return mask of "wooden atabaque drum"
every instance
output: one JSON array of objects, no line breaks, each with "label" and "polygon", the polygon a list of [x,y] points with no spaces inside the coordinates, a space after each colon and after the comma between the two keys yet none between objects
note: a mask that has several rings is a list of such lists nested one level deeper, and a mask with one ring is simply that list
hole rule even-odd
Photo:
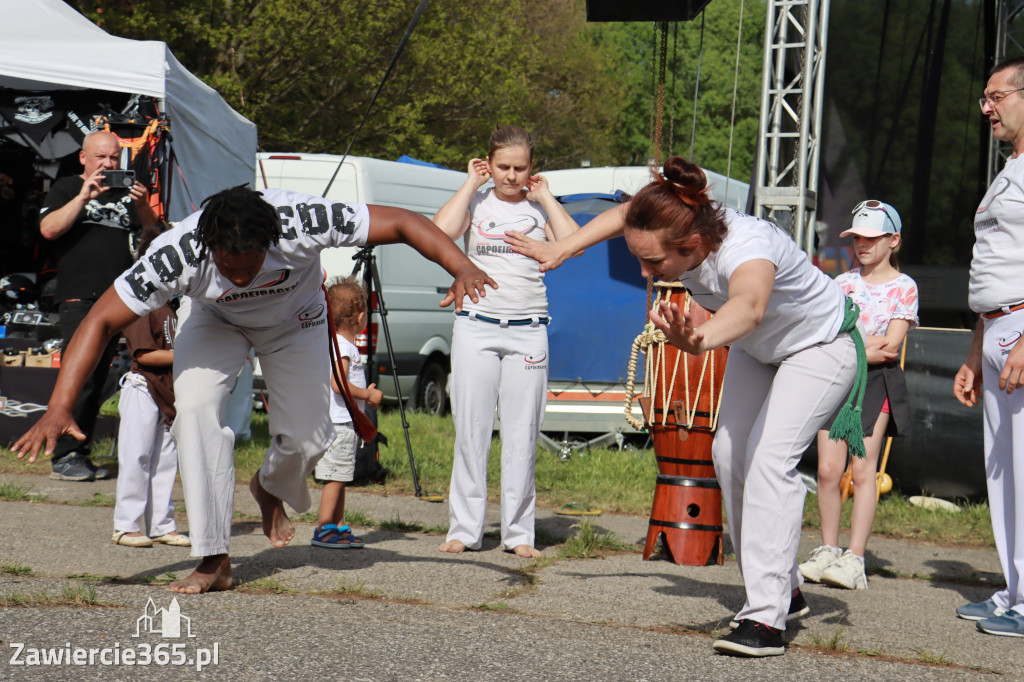
[{"label": "wooden atabaque drum", "polygon": [[[670,558],[675,564],[692,565],[722,564],[724,559],[722,499],[712,460],[712,443],[721,401],[722,386],[728,350],[723,348],[697,356],[685,353],[666,343],[649,350],[651,357],[644,370],[655,374],[644,382],[651,387],[650,396],[642,400],[645,418],[652,437],[659,470],[643,557],[648,560],[660,534]],[[661,297],[669,296],[683,309],[689,294],[684,289],[663,287]],[[709,319],[711,314],[691,300],[688,304],[696,326]]]}]

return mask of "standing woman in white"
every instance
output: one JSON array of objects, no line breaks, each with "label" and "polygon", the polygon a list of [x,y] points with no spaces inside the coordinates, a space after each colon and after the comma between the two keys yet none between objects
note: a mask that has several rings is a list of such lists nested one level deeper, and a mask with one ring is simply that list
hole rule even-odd
[{"label": "standing woman in white", "polygon": [[721,487],[731,536],[746,591],[746,601],[736,616],[737,629],[713,644],[716,651],[741,656],[765,656],[785,653],[780,631],[785,628],[801,579],[796,562],[806,490],[795,468],[817,431],[848,395],[858,368],[857,352],[849,331],[855,328],[858,317],[838,285],[810,263],[790,237],[772,223],[723,208],[707,196],[707,181],[702,169],[680,157],[670,157],[661,174],[628,203],[599,215],[571,238],[553,245],[536,244],[511,233],[506,239],[518,251],[540,259],[544,270],[556,267],[571,253],[622,233],[645,275],[684,282],[701,305],[717,313],[698,327],[673,303],[651,311],[651,319],[674,346],[694,355],[731,344],[723,388],[723,401],[713,448],[714,466]]},{"label": "standing woman in white", "polygon": [[[555,199],[542,176],[532,174],[533,140],[523,128],[507,125],[492,132],[486,159],[471,158],[465,183],[434,217],[434,222],[453,240],[464,238],[468,258],[495,278],[499,286],[456,314],[452,346],[452,408],[456,431],[455,454],[450,492],[450,530],[439,551],[453,553],[481,548],[487,504],[487,466],[496,404],[501,420],[501,541],[503,549],[527,558],[541,556],[535,545],[535,467],[536,445],[546,403],[548,370],[547,299],[543,276],[536,261],[513,252],[503,240],[509,230],[543,241],[562,239],[578,230],[578,226]],[[480,190],[491,179],[495,186]]]}]

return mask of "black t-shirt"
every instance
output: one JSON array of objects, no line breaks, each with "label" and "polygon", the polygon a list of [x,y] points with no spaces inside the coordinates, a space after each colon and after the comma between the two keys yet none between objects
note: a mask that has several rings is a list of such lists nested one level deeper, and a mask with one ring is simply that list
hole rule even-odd
[{"label": "black t-shirt", "polygon": [[[96,300],[133,261],[130,249],[130,232],[141,227],[138,214],[126,188],[108,189],[94,199],[89,201],[70,229],[53,242],[58,272],[55,302],[59,303],[69,299]],[[51,211],[60,209],[77,196],[85,182],[80,176],[60,178],[53,185],[40,212],[40,219]]]}]

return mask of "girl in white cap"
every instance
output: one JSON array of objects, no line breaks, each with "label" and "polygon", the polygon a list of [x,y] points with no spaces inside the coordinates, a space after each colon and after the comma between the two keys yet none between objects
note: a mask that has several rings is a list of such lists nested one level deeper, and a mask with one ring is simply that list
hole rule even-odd
[{"label": "girl in white cap", "polygon": [[866,331],[865,344],[869,366],[868,381],[862,408],[865,457],[853,457],[852,473],[855,492],[851,523],[850,546],[845,552],[839,546],[841,503],[840,480],[846,465],[848,454],[847,443],[829,439],[827,427],[818,433],[818,502],[823,542],[799,568],[805,579],[848,589],[867,589],[864,555],[876,508],[876,471],[879,452],[887,435],[903,435],[909,426],[910,419],[906,385],[898,360],[898,352],[909,330],[918,324],[918,291],[915,281],[898,270],[897,255],[901,242],[901,219],[890,205],[874,200],[860,202],[854,209],[851,228],[841,233],[841,237],[853,235],[854,247],[860,266],[840,275],[836,280],[845,292],[860,308],[860,319]]}]

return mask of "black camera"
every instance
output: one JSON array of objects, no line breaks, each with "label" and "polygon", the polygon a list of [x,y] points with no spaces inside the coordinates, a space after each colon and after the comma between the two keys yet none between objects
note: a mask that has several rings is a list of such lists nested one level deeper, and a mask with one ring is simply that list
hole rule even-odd
[{"label": "black camera", "polygon": [[127,188],[131,188],[135,182],[135,172],[131,170],[103,170],[102,173],[104,180],[104,185],[111,188],[116,188],[120,187]]}]

